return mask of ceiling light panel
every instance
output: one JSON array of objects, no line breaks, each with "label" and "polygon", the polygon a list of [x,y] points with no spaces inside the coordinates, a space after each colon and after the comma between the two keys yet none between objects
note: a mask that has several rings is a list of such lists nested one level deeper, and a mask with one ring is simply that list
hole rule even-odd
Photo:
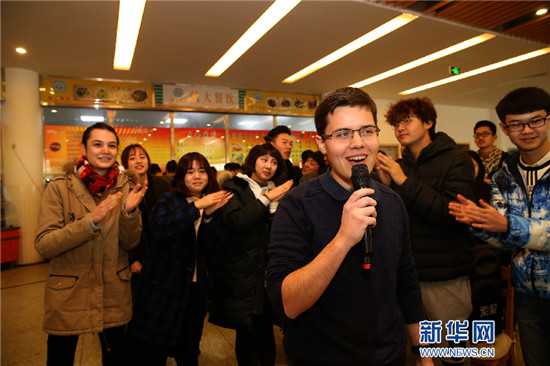
[{"label": "ceiling light panel", "polygon": [[237,41],[207,72],[204,76],[214,77],[218,77],[224,72],[239,58],[274,26],[296,6],[302,0],[276,0]]},{"label": "ceiling light panel", "polygon": [[495,37],[494,35],[486,33],[467,40],[418,59],[382,73],[351,85],[353,87],[360,88],[409,70],[457,52],[479,44]]},{"label": "ceiling light panel", "polygon": [[456,75],[430,83],[410,89],[400,92],[399,95],[406,95],[429,89],[446,84],[484,73],[490,71],[524,61],[550,53],[550,47],[531,52],[508,59],[495,63],[476,69],[457,75]]},{"label": "ceiling light panel", "polygon": [[146,0],[120,0],[115,52],[113,68],[117,70],[130,70],[140,28]]},{"label": "ceiling light panel", "polygon": [[360,37],[330,54],[303,69],[283,80],[283,83],[293,83],[344,57],[349,54],[386,35],[418,18],[418,16],[410,14],[404,13]]}]

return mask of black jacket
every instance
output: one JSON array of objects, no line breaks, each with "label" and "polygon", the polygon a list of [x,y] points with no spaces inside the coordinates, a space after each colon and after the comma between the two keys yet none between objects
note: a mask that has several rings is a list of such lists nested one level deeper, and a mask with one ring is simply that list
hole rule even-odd
[{"label": "black jacket", "polygon": [[470,199],[474,198],[475,184],[473,164],[470,157],[458,147],[446,133],[439,132],[430,144],[421,151],[416,162],[407,147],[403,153],[403,158],[398,161],[408,179],[400,186],[392,185],[393,189],[399,193],[406,205],[409,216],[413,256],[416,262],[420,281],[441,281],[454,279],[468,274],[473,264],[473,242],[468,237],[466,225],[458,223],[449,213],[448,205],[450,201],[456,200],[459,193]]},{"label": "black jacket", "polygon": [[256,199],[247,181],[235,177],[222,185],[224,189],[234,194],[230,201],[223,207],[223,218],[228,230],[228,243],[225,253],[216,260],[212,279],[211,300],[209,320],[214,324],[227,328],[252,330],[252,314],[262,314],[264,308],[266,255],[269,242],[269,234],[273,215],[269,213],[269,209],[260,200]]}]

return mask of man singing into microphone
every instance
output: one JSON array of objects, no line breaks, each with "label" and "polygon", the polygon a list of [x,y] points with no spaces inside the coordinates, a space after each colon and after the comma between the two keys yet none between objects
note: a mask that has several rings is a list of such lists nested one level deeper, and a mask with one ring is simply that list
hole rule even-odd
[{"label": "man singing into microphone", "polygon": [[[267,288],[275,313],[283,321],[285,333],[283,342],[292,366],[311,365],[406,365],[407,335],[416,351],[419,344],[419,322],[425,319],[415,264],[412,258],[407,213],[401,198],[390,189],[370,179],[370,187],[353,191],[352,166],[365,163],[371,172],[376,161],[379,144],[375,102],[360,89],[350,87],[337,90],[325,98],[316,111],[315,120],[319,150],[327,156],[332,168],[319,177],[303,184],[288,193],[280,203],[272,228],[267,273]],[[361,251],[367,226],[371,226],[374,256],[371,269],[363,269]],[[417,357],[416,364],[432,365],[432,359]]]}]

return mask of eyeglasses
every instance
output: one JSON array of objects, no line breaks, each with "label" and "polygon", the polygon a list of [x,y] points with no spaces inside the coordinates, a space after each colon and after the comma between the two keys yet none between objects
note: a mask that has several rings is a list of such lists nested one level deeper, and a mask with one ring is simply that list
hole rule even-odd
[{"label": "eyeglasses", "polygon": [[393,125],[394,128],[398,128],[401,125],[406,126],[411,122],[413,118],[417,118],[417,116],[415,115],[409,115],[403,119],[399,121],[394,124]]},{"label": "eyeglasses", "polygon": [[483,137],[485,138],[490,136],[494,134],[491,132],[485,131],[487,132],[480,133],[476,133],[472,136],[477,139],[478,138]]},{"label": "eyeglasses", "polygon": [[354,132],[358,132],[360,137],[364,139],[373,138],[371,137],[377,136],[380,131],[380,129],[376,126],[369,125],[371,126],[364,126],[358,129],[352,129],[346,128],[333,131],[331,134],[325,135],[320,135],[324,139],[331,138],[340,141],[348,141],[353,139]]},{"label": "eyeglasses", "polygon": [[526,125],[530,127],[531,128],[538,128],[543,126],[547,122],[546,121],[550,116],[549,114],[547,117],[538,117],[526,122],[514,122],[506,125],[506,128],[511,132],[516,132],[523,131]]}]

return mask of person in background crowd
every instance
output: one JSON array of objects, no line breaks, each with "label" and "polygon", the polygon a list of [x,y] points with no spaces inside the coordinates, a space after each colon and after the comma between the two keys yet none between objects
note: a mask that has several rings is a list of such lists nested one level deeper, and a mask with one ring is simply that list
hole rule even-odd
[{"label": "person in background crowd", "polygon": [[[448,211],[448,205],[459,193],[473,199],[475,190],[474,167],[471,159],[449,136],[442,132],[435,133],[437,113],[431,101],[427,98],[413,98],[398,101],[390,106],[385,116],[388,123],[393,127],[396,138],[405,148],[402,154],[403,158],[395,162],[391,157],[378,153],[378,174],[382,183],[391,187],[401,196],[407,208],[410,224],[413,253],[419,275],[424,309],[429,320],[442,322],[443,327],[441,347],[454,347],[455,343],[446,341],[446,325],[450,320],[461,321],[468,320],[472,310],[470,281],[469,276],[474,261],[474,243],[468,235],[467,227],[455,221]],[[445,358],[442,363],[462,364],[465,359]],[[465,346],[466,341],[459,344]]]},{"label": "person in background crowd", "polygon": [[169,354],[173,353],[178,365],[198,365],[199,348],[207,302],[207,270],[206,265],[209,258],[219,252],[223,245],[222,219],[218,209],[224,206],[233,195],[220,190],[214,174],[206,158],[199,153],[193,152],[184,155],[179,161],[174,180],[174,190],[164,194],[155,207],[150,218],[152,233],[152,244],[142,269],[133,318],[128,330],[133,346],[129,353],[134,356],[131,365],[156,366],[165,366]]},{"label": "person in background crowd", "polygon": [[155,163],[152,163],[149,170],[149,173],[154,176],[162,176],[162,171],[159,165]]},{"label": "person in background crowd", "polygon": [[169,186],[171,186],[174,178],[177,167],[177,163],[175,160],[171,160],[166,163],[165,171],[162,177],[167,183],[168,181]]},{"label": "person in background crowd", "polygon": [[153,208],[162,195],[170,190],[169,184],[163,179],[159,177],[151,175],[148,171],[151,163],[150,158],[146,150],[140,144],[134,144],[126,147],[121,154],[121,160],[122,164],[129,174],[133,172],[137,174],[139,183],[148,188],[143,200],[140,203],[139,208],[141,212],[142,226],[142,230],[140,244],[129,252],[129,257],[130,269],[133,274],[131,281],[132,283],[132,292],[135,297],[138,281],[145,258],[150,245],[152,236],[149,221]]},{"label": "person in background crowd", "polygon": [[300,179],[300,183],[310,180],[317,177],[324,172],[326,165],[325,161],[325,157],[323,153],[318,150],[310,155],[306,161],[302,170],[302,176]]},{"label": "person in background crowd", "polygon": [[313,153],[313,151],[309,149],[304,151],[303,151],[301,155],[301,159],[302,168],[304,167],[307,160]]},{"label": "person in background crowd", "polygon": [[475,143],[479,149],[477,152],[480,156],[485,169],[485,181],[490,185],[491,178],[502,165],[504,161],[508,156],[508,154],[504,152],[496,146],[494,144],[498,137],[497,133],[496,126],[493,122],[486,120],[478,121],[474,127],[474,133]]},{"label": "person in background crowd", "polygon": [[[420,343],[419,322],[425,319],[416,269],[411,253],[407,212],[401,198],[390,189],[369,178],[369,187],[354,191],[351,177],[352,165],[365,164],[371,171],[375,164],[379,145],[375,103],[363,90],[349,87],[337,90],[326,97],[316,110],[315,121],[319,150],[328,156],[332,168],[317,179],[311,180],[290,191],[280,203],[272,227],[266,277],[268,294],[275,312],[284,322],[284,343],[291,365],[406,365],[407,336],[416,350]],[[374,261],[370,270],[365,270],[361,265],[361,248],[367,226],[372,226]],[[431,359],[418,356],[415,364],[431,365]]]},{"label": "person in background crowd", "polygon": [[98,333],[101,344],[103,365],[125,365],[124,338],[125,326],[130,320],[132,312],[132,303],[128,257],[127,252],[138,244],[141,231],[140,213],[138,207],[147,190],[146,186],[139,183],[134,186],[126,174],[118,169],[116,162],[119,140],[115,130],[105,123],[97,123],[84,130],[81,147],[82,157],[77,161],[66,165],[66,174],[53,180],[47,187],[42,200],[35,245],[37,252],[45,258],[50,259],[50,269],[45,291],[44,329],[48,336],[47,366],[73,366],[79,334]]},{"label": "person in background crowd", "polygon": [[278,150],[270,144],[266,143],[252,148],[243,165],[244,174],[239,173],[232,179],[225,182],[223,187],[234,196],[223,209],[224,221],[229,230],[230,239],[226,250],[216,265],[213,283],[212,300],[209,319],[212,323],[236,330],[235,351],[238,365],[245,366],[259,364],[263,366],[273,366],[275,362],[275,343],[273,329],[272,311],[265,292],[265,269],[267,262],[267,250],[272,219],[280,200],[292,186],[293,180],[287,180],[283,160]]},{"label": "person in background crowd", "polygon": [[485,169],[481,159],[477,152],[470,150],[466,152],[470,157],[474,165],[475,183],[475,201],[477,202],[482,198],[485,202],[489,202],[490,196],[490,185],[484,180],[485,174]]},{"label": "person in background crowd", "polygon": [[471,231],[482,239],[496,246],[515,250],[512,260],[512,283],[515,289],[515,315],[518,322],[523,358],[527,366],[538,366],[547,365],[550,358],[550,212],[550,142],[548,137],[550,109],[550,95],[545,90],[534,87],[515,89],[506,95],[495,107],[501,122],[500,126],[503,132],[518,149],[518,152],[507,158],[502,167],[492,178],[491,187],[491,204],[483,202],[477,204],[462,196],[458,196],[458,202],[449,203],[449,211],[460,222],[471,225]]},{"label": "person in background crowd", "polygon": [[228,163],[227,162],[224,166],[224,170],[226,171],[230,171],[232,173],[232,177],[233,177],[239,173],[242,173],[242,167],[240,164],[232,162]]},{"label": "person in background crowd", "polygon": [[294,167],[290,159],[291,151],[292,153],[293,142],[290,129],[286,126],[281,125],[274,128],[264,137],[265,141],[272,144],[280,153],[285,162],[286,176],[294,181],[294,185],[298,185],[300,177],[295,173]]}]

